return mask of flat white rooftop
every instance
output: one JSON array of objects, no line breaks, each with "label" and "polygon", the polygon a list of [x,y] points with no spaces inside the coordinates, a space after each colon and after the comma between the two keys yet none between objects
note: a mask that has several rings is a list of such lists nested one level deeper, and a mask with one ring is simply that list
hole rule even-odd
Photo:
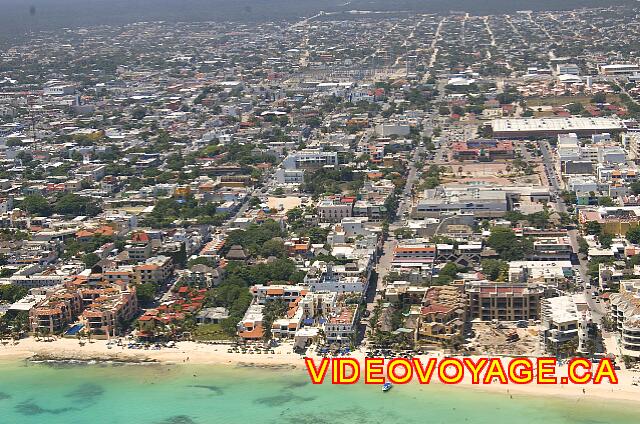
[{"label": "flat white rooftop", "polygon": [[558,296],[560,297],[550,298],[545,300],[547,307],[545,312],[543,312],[550,320],[557,324],[563,324],[570,323],[579,319],[578,309],[572,296]]},{"label": "flat white rooftop", "polygon": [[565,131],[570,132],[590,130],[595,131],[600,130],[605,131],[613,129],[620,129],[624,128],[623,122],[619,118],[603,117],[562,117],[558,118],[513,118],[495,119],[490,123],[494,132],[524,132],[547,131]]}]

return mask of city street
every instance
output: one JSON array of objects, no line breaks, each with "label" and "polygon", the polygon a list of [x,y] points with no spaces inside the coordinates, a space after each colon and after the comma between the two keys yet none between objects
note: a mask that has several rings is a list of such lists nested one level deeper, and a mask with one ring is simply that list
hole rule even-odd
[{"label": "city street", "polygon": [[[579,247],[578,238],[580,234],[577,229],[570,229],[568,235],[577,261],[578,269],[584,289],[583,291],[594,321],[599,324],[606,311],[603,303],[595,300],[592,295],[593,291],[597,289],[597,280],[591,283],[588,274],[588,262],[579,252]],[[567,208],[565,203],[559,193],[560,187],[559,179],[550,145],[546,140],[539,143],[543,158],[548,180],[550,183],[550,189],[556,200],[555,207],[558,212],[567,212]]]}]

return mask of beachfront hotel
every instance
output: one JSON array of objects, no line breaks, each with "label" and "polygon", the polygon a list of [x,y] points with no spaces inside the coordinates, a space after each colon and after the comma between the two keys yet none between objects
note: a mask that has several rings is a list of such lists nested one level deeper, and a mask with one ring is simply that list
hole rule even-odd
[{"label": "beachfront hotel", "polygon": [[88,304],[82,313],[79,321],[84,325],[93,336],[102,337],[115,336],[118,328],[135,317],[138,311],[138,306],[135,286],[121,283],[120,284],[110,285],[104,287],[80,290],[84,303],[86,295]]},{"label": "beachfront hotel", "polygon": [[429,287],[426,291],[422,303],[419,307],[419,311],[416,340],[419,344],[426,345],[430,344],[439,345],[444,345],[462,335],[467,318],[467,299],[461,287],[453,285],[445,285],[447,286]]},{"label": "beachfront hotel", "polygon": [[338,308],[336,312],[329,319],[325,324],[324,329],[327,343],[347,344],[351,343],[357,328],[357,305],[345,305]]},{"label": "beachfront hotel", "polygon": [[47,297],[29,310],[29,325],[32,332],[36,334],[55,334],[63,332],[67,326],[78,316],[82,309],[82,297],[79,291],[75,290],[70,290],[65,287],[62,287],[54,291],[47,293]]},{"label": "beachfront hotel", "polygon": [[640,282],[637,281],[633,282],[621,282],[619,293],[614,293],[610,295],[611,317],[619,334],[619,345],[623,354],[629,356],[640,358]]},{"label": "beachfront hotel", "polygon": [[339,293],[335,291],[325,291],[311,292],[307,286],[285,285],[256,285],[250,289],[254,297],[252,302],[241,321],[237,324],[238,336],[245,340],[260,340],[264,335],[264,316],[263,311],[266,303],[280,300],[286,302],[287,309],[284,315],[275,319],[271,325],[270,332],[274,338],[286,338],[296,340],[296,345],[304,346],[307,340],[317,338],[321,329],[325,334],[327,342],[334,343],[350,343],[357,329],[357,304],[346,304],[347,299],[359,299],[362,293]]},{"label": "beachfront hotel", "polygon": [[589,323],[591,320],[591,315],[584,294],[580,293],[569,296],[560,296],[541,300],[541,319],[542,323],[541,340],[550,351],[555,352],[561,351],[562,346],[578,339],[578,351],[587,352],[585,347],[588,336]]},{"label": "beachfront hotel", "polygon": [[123,282],[111,283],[96,276],[91,278],[78,277],[56,290],[47,294],[46,298],[32,307],[29,313],[29,323],[31,331],[36,334],[41,333],[54,334],[63,333],[71,323],[77,322],[93,335],[99,337],[107,337],[114,334],[118,326],[134,318],[138,311],[136,292],[135,287]]},{"label": "beachfront hotel", "polygon": [[544,294],[544,288],[535,284],[490,282],[491,281],[472,281],[465,284],[465,291],[469,297],[469,309],[470,319],[479,319],[483,321],[499,320],[506,321],[513,321],[535,319],[540,319],[540,304]]}]

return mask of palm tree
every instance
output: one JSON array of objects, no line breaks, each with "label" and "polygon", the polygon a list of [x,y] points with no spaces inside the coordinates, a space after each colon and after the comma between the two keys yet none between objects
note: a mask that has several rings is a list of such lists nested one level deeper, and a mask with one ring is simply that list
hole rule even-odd
[{"label": "palm tree", "polygon": [[326,334],[323,329],[320,329],[318,332],[318,338],[319,342],[321,340],[323,344],[326,343]]},{"label": "palm tree", "polygon": [[125,320],[121,317],[117,317],[119,318],[117,319],[115,329],[118,335],[120,335],[124,334],[127,324]]},{"label": "palm tree", "polygon": [[20,339],[23,332],[22,326],[19,324],[17,324],[12,327],[11,332],[11,338],[15,345],[15,341]]}]

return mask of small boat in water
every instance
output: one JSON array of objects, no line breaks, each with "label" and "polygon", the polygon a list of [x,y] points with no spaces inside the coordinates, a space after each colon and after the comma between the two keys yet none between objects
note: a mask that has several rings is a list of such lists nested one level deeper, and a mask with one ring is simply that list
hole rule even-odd
[{"label": "small boat in water", "polygon": [[388,382],[385,382],[382,387],[382,391],[385,392],[389,391],[392,387],[392,383]]}]

